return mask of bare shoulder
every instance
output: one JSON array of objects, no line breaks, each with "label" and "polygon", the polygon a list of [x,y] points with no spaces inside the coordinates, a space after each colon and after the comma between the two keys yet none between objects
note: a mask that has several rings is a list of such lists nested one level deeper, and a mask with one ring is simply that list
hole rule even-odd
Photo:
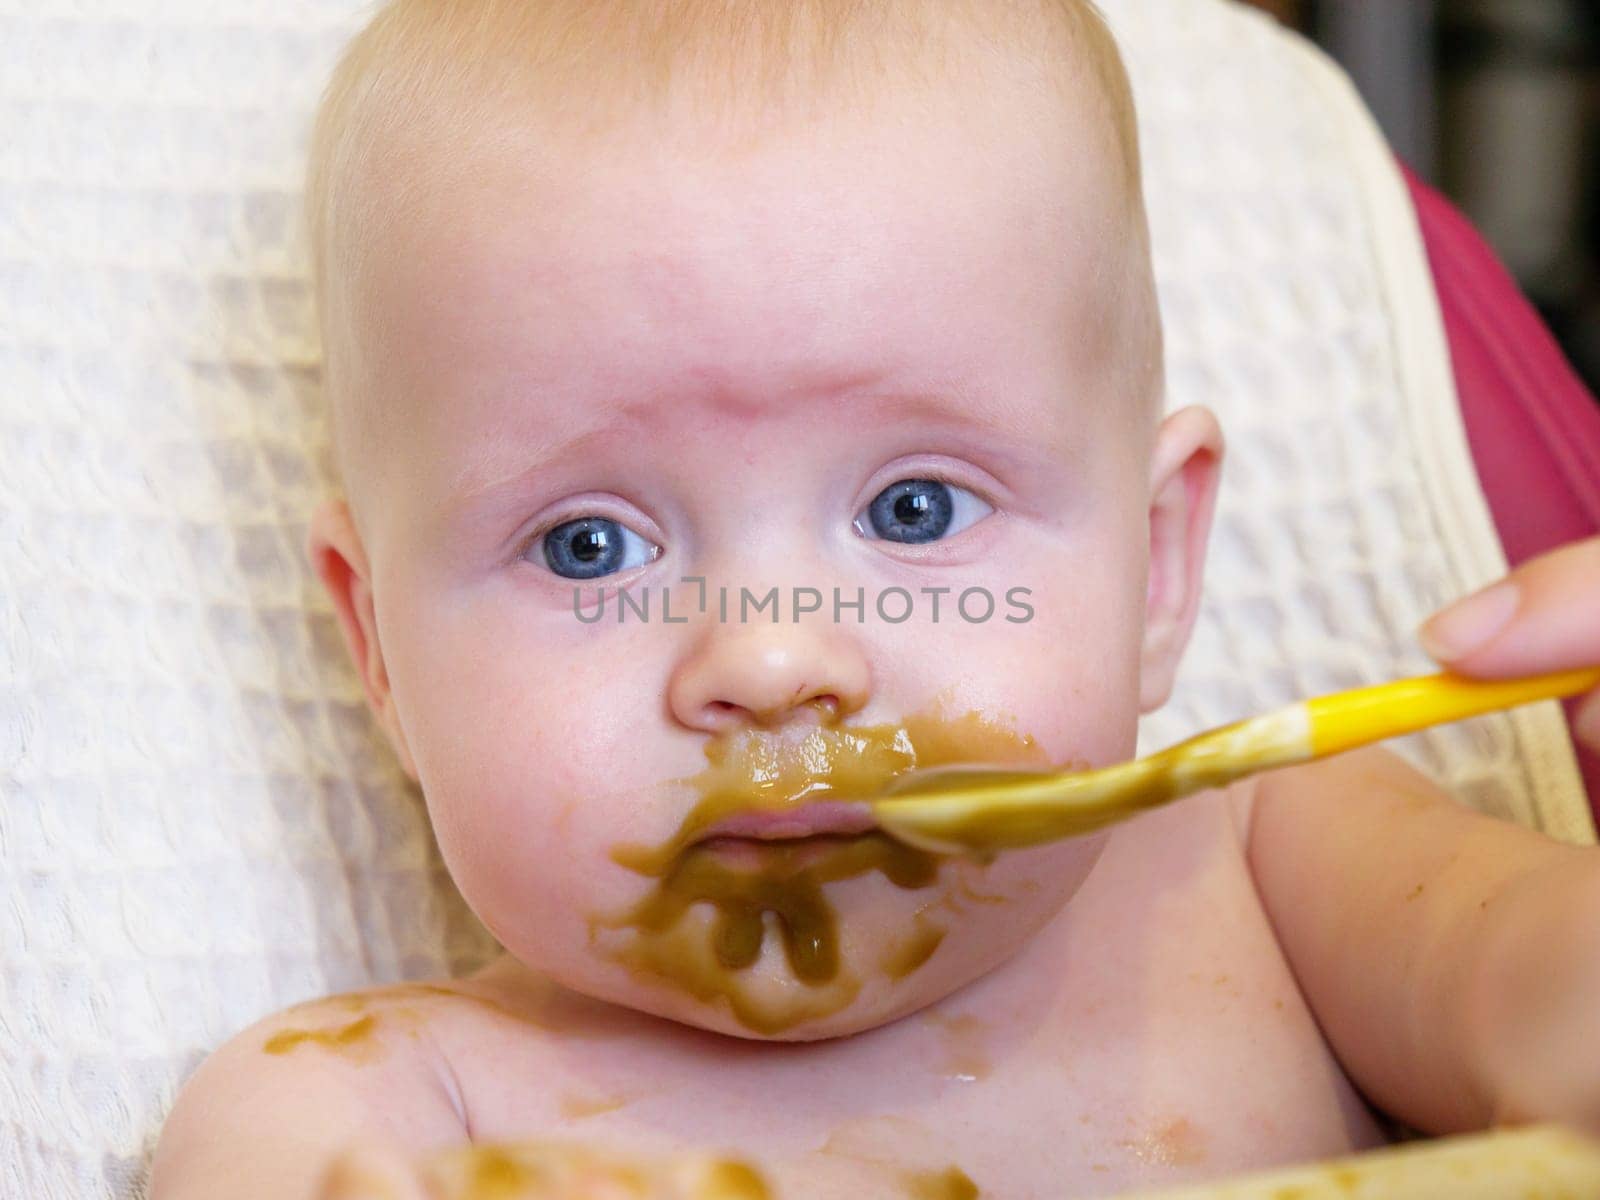
[{"label": "bare shoulder", "polygon": [[1476,1020],[1464,1007],[1488,979],[1506,974],[1483,964],[1503,961],[1495,946],[1526,941],[1532,923],[1509,916],[1521,910],[1507,900],[1525,878],[1543,886],[1539,873],[1585,852],[1469,807],[1391,751],[1370,748],[1262,775],[1254,782],[1252,798],[1237,801],[1248,818],[1247,862],[1265,913],[1323,1034],[1352,1081],[1376,1106],[1416,1128],[1442,1132],[1470,1128],[1484,1120],[1481,1083],[1468,1033]]},{"label": "bare shoulder", "polygon": [[1257,780],[1273,781],[1276,787],[1289,786],[1295,781],[1305,781],[1309,786],[1326,787],[1330,781],[1340,782],[1360,780],[1403,792],[1414,800],[1442,800],[1450,797],[1425,774],[1386,746],[1375,744],[1313,761],[1264,773]]},{"label": "bare shoulder", "polygon": [[1331,803],[1369,810],[1374,805],[1409,809],[1453,803],[1448,793],[1392,750],[1379,746],[1371,746],[1320,760],[1267,772],[1238,782],[1227,789],[1227,803],[1243,845],[1250,846],[1263,823],[1259,812],[1265,805],[1275,809],[1285,805],[1306,808]]},{"label": "bare shoulder", "polygon": [[430,1025],[470,1005],[451,983],[368,989],[293,1006],[245,1028],[207,1058],[183,1087],[163,1130],[152,1167],[151,1200],[287,1198],[312,1197],[329,1162],[352,1144],[397,1145],[413,1149],[461,1141],[466,1135],[466,1117],[447,1062],[440,1053]]}]

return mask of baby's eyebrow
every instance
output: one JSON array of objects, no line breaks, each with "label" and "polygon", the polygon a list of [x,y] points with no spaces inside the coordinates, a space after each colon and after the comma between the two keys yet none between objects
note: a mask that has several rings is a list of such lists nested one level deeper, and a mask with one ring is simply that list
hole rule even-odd
[{"label": "baby's eyebrow", "polygon": [[464,506],[490,499],[501,492],[516,490],[563,455],[582,452],[587,447],[611,434],[613,430],[611,423],[588,428],[575,436],[553,437],[534,444],[515,440],[497,443],[495,451],[466,464],[452,477],[447,491],[453,502]]},{"label": "baby's eyebrow", "polygon": [[[502,493],[515,493],[556,462],[575,457],[641,423],[640,417],[661,413],[660,400],[625,406],[575,433],[557,432],[533,442],[512,438],[498,440],[492,448],[461,467],[450,479],[447,493],[451,507],[467,508],[489,503]],[[969,388],[953,386],[948,390],[870,388],[863,393],[839,395],[820,401],[829,409],[828,421],[838,421],[835,404],[859,406],[855,416],[889,424],[1007,434],[1031,427],[1026,401],[1011,395],[985,391],[982,403],[975,402]],[[749,419],[762,420],[759,403],[748,408]],[[685,421],[692,424],[694,417],[685,413]]]}]

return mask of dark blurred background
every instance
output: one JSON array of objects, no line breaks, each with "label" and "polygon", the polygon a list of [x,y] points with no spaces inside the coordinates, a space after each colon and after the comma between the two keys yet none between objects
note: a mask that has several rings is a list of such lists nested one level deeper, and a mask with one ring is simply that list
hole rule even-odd
[{"label": "dark blurred background", "polygon": [[1600,75],[1600,4],[1593,0],[1248,0],[1316,39],[1349,70],[1400,157],[1465,210],[1490,241],[1545,317],[1592,391],[1600,392]]}]

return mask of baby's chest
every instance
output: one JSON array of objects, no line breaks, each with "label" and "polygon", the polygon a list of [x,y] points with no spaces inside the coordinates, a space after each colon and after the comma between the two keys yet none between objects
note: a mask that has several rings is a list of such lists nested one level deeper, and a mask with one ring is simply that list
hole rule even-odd
[{"label": "baby's chest", "polygon": [[679,1054],[622,1056],[611,1048],[572,1046],[557,1071],[544,1051],[528,1055],[522,1069],[515,1048],[497,1055],[500,1085],[469,1097],[477,1138],[560,1137],[639,1149],[720,1148],[760,1163],[784,1197],[818,1200],[864,1196],[956,1196],[938,1187],[964,1177],[994,1197],[1090,1195],[1231,1173],[1272,1163],[1328,1156],[1379,1143],[1380,1135],[1295,997],[1239,960],[1208,962],[1178,976],[1128,976],[1086,987],[1073,1027],[996,1026],[960,1008],[906,1019],[891,1044],[794,1047],[789,1062],[704,1058],[695,1070]]}]

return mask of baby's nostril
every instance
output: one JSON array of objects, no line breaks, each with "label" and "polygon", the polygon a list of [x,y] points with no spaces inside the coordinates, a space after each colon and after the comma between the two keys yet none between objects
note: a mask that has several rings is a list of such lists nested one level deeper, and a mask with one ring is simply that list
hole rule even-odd
[{"label": "baby's nostril", "polygon": [[769,727],[781,725],[797,719],[810,719],[823,726],[837,721],[842,709],[840,697],[832,692],[801,698],[805,690],[803,686],[793,694],[786,703],[781,702],[770,708],[757,708],[723,700],[709,700],[702,706],[703,717],[708,724],[723,728],[746,722]]},{"label": "baby's nostril", "polygon": [[741,706],[729,702],[718,700],[712,700],[706,704],[706,711],[719,719],[727,719],[738,715],[742,710]]},{"label": "baby's nostril", "polygon": [[829,693],[809,698],[806,703],[815,706],[824,722],[830,722],[838,718],[841,708],[841,701],[837,695]]}]

